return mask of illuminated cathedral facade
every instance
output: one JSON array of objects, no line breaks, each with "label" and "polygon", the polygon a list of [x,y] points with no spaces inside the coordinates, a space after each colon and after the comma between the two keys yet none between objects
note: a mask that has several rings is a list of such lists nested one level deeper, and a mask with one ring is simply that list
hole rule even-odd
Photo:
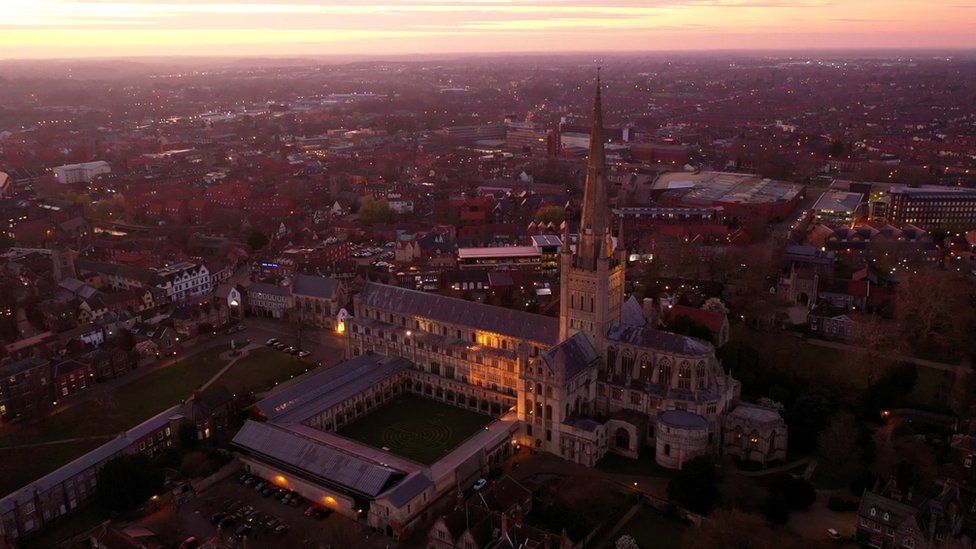
[{"label": "illuminated cathedral facade", "polygon": [[354,299],[354,312],[346,327],[349,358],[371,352],[410,360],[414,390],[428,397],[498,417],[517,417],[520,426],[512,443],[548,452],[590,467],[609,452],[636,458],[639,452],[653,452],[658,465],[677,469],[694,456],[725,454],[762,464],[786,458],[787,427],[776,409],[740,402],[741,384],[724,371],[711,343],[657,329],[648,323],[636,298],[624,299],[626,256],[621,233],[615,240],[607,186],[600,83],[598,79],[580,228],[574,247],[567,229],[560,254],[560,316],[555,318],[370,282]]}]

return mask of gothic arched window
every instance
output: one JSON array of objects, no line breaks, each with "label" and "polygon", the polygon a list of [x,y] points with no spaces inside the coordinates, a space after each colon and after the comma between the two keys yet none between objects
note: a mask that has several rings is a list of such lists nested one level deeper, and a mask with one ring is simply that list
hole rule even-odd
[{"label": "gothic arched window", "polygon": [[690,389],[691,383],[691,368],[689,362],[683,361],[679,368],[679,377],[678,384],[679,388],[684,389]]},{"label": "gothic arched window", "polygon": [[622,353],[621,362],[621,369],[625,379],[632,379],[633,370],[634,364],[635,359],[633,354],[630,350],[626,350]]},{"label": "gothic arched window", "polygon": [[669,386],[671,382],[672,372],[672,364],[670,359],[664,357],[660,364],[657,383],[662,386]]}]

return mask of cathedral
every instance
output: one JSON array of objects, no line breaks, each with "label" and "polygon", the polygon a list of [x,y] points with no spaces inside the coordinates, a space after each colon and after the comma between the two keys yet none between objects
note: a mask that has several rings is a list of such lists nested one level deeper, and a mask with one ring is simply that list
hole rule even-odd
[{"label": "cathedral", "polygon": [[724,371],[710,342],[663,331],[648,322],[636,298],[625,299],[626,254],[622,230],[615,240],[609,203],[602,119],[601,89],[598,78],[580,227],[574,247],[567,227],[563,235],[560,256],[560,316],[555,318],[370,282],[354,300],[354,313],[347,324],[349,358],[369,353],[405,358],[412,364],[414,390],[428,397],[497,417],[516,414],[519,424],[513,443],[554,454],[591,467],[609,452],[637,459],[639,452],[652,452],[659,466],[680,469],[687,460],[703,455],[726,455],[763,464],[786,458],[787,426],[775,408],[740,402],[741,384]]}]

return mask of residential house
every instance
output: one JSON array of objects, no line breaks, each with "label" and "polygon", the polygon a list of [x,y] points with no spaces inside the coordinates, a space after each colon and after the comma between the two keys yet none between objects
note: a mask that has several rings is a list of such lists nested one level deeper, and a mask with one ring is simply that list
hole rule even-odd
[{"label": "residential house", "polygon": [[82,392],[92,387],[95,381],[95,374],[91,364],[72,359],[68,359],[55,364],[52,368],[52,382],[54,394],[51,399],[55,402],[59,400]]},{"label": "residential house", "polygon": [[51,371],[49,360],[38,358],[27,358],[0,366],[0,426],[13,420],[35,417],[48,407],[49,402]]}]

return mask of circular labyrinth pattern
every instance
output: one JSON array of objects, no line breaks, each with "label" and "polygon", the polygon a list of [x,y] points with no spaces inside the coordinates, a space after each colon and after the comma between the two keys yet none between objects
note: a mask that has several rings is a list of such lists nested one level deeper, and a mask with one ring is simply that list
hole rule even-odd
[{"label": "circular labyrinth pattern", "polygon": [[401,420],[388,425],[382,434],[383,445],[393,448],[413,449],[418,448],[437,447],[446,445],[452,439],[452,430],[445,425],[438,423],[432,423],[428,420]]}]

